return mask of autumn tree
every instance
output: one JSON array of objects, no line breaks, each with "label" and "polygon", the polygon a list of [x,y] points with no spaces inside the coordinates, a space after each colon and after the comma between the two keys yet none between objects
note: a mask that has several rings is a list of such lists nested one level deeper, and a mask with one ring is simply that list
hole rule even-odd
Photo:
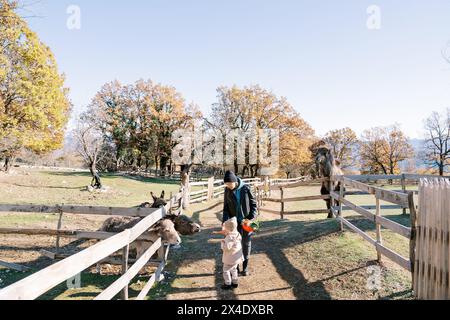
[{"label": "autumn tree", "polygon": [[105,137],[105,141],[115,146],[114,158],[118,169],[122,164],[128,167],[148,169],[151,164],[164,171],[170,167],[171,153],[174,146],[171,135],[175,130],[193,126],[195,120],[202,116],[195,105],[188,105],[180,94],[175,88],[150,81],[139,80],[133,84],[123,85],[117,81],[105,84],[95,96],[88,109],[91,118],[95,120]]},{"label": "autumn tree", "polygon": [[40,41],[37,35],[29,29],[26,22],[15,13],[16,2],[12,1],[0,0],[0,141],[0,157],[4,157],[6,172],[10,168],[19,152],[24,149],[30,150],[38,154],[44,154],[62,147],[65,128],[68,119],[71,106],[68,97],[68,89],[64,87],[64,77],[58,73],[56,62],[50,49]]},{"label": "autumn tree", "polygon": [[450,107],[444,113],[440,114],[437,112],[433,112],[429,118],[424,121],[425,137],[426,135],[423,155],[425,160],[431,167],[435,168],[437,167],[439,171],[439,175],[443,176],[446,168],[450,165]]},{"label": "autumn tree", "polygon": [[338,160],[342,169],[353,167],[356,163],[356,149],[358,145],[358,139],[355,132],[350,128],[345,128],[331,131],[326,134],[323,140],[329,146],[333,153],[336,160]]},{"label": "autumn tree", "polygon": [[[211,127],[221,132],[224,137],[232,131],[237,129],[244,134],[258,133],[257,129],[275,129],[279,130],[280,136],[280,165],[289,171],[292,171],[292,167],[286,167],[292,165],[298,165],[305,159],[308,152],[308,145],[310,138],[314,133],[311,127],[306,123],[289,103],[286,98],[277,96],[271,92],[257,85],[241,88],[236,86],[230,87],[219,87],[217,90],[217,102],[213,105],[211,114],[207,122]],[[255,176],[261,166],[261,159],[258,159],[257,164],[250,166],[250,175]],[[239,165],[237,157],[235,152],[234,165],[234,170],[239,173]],[[249,168],[248,164],[243,167],[243,175]],[[249,152],[249,146],[246,146],[246,153],[247,157]]]},{"label": "autumn tree", "polygon": [[398,125],[393,125],[386,127],[379,127],[364,131],[364,132],[360,140],[360,157],[362,164],[362,171],[373,174],[379,173],[386,174],[396,174],[400,172],[399,165],[400,162],[411,158],[414,156],[414,150],[405,134],[401,130]]}]

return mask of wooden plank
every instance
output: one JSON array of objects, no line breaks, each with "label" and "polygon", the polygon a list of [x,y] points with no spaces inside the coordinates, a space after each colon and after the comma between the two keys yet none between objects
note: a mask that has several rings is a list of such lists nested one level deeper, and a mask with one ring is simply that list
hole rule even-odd
[{"label": "wooden plank", "polygon": [[260,208],[261,211],[264,212],[275,214],[279,215],[280,213],[280,211],[271,209],[264,208]]},{"label": "wooden plank", "polygon": [[400,255],[378,243],[363,231],[352,224],[344,218],[338,216],[338,220],[342,221],[345,225],[355,232],[361,236],[367,241],[376,247],[377,251],[378,251],[383,255],[399,265],[409,271],[411,271],[411,266],[410,261]]},{"label": "wooden plank", "polygon": [[[402,192],[405,193],[406,193],[406,179],[405,174],[402,174],[401,184],[402,186]],[[403,210],[403,214],[406,215],[407,211],[406,213],[406,206]]]},{"label": "wooden plank", "polygon": [[[122,253],[122,266],[121,264],[122,270],[122,274],[124,275],[127,273],[128,269],[128,262],[130,245],[129,244],[123,248]],[[122,295],[123,300],[129,300],[129,286],[127,282],[127,285],[123,288]]]},{"label": "wooden plank", "polygon": [[411,174],[405,174],[405,178],[408,180],[413,180],[428,179],[426,178],[431,179],[441,178],[444,179],[450,179],[450,176],[444,176],[442,177],[438,175],[429,175]]},{"label": "wooden plank", "polygon": [[376,240],[372,239],[370,236],[360,229],[355,226],[343,217],[337,217],[338,221],[342,221],[344,225],[345,225],[355,232],[361,236],[367,241],[373,245],[376,245]]},{"label": "wooden plank", "polygon": [[22,272],[30,270],[30,268],[14,263],[12,263],[0,260],[0,266],[2,266],[6,268],[11,269]]},{"label": "wooden plank", "polygon": [[392,203],[400,205],[404,207],[408,207],[408,195],[403,193],[383,189],[378,187],[370,186],[366,184],[346,178],[344,177],[345,185],[349,186],[353,188],[361,190],[370,194],[374,194],[375,196],[381,200]]},{"label": "wooden plank", "polygon": [[388,202],[397,204],[402,206],[406,208],[409,206],[408,194],[401,193],[382,189],[380,188],[376,188],[376,197],[381,200]]},{"label": "wooden plank", "polygon": [[375,244],[378,250],[386,257],[400,266],[409,271],[411,271],[411,264],[409,260],[403,257],[397,253],[386,247],[377,243]]},{"label": "wooden plank", "polygon": [[329,210],[325,209],[318,209],[316,210],[312,210],[296,211],[284,212],[284,215],[298,215],[315,214],[322,214],[329,213]]},{"label": "wooden plank", "polygon": [[197,203],[202,202],[208,200],[208,197],[206,196],[204,197],[193,199],[192,198],[190,202],[193,203]]},{"label": "wooden plank", "polygon": [[55,236],[59,234],[60,236],[71,237],[75,237],[77,231],[71,230],[64,230],[42,229],[35,229],[13,228],[0,228],[0,234],[7,234],[28,235],[38,235]]},{"label": "wooden plank", "polygon": [[136,300],[140,301],[144,300],[148,293],[150,291],[157,280],[160,281],[161,275],[165,267],[165,261],[162,261],[155,272],[151,277],[147,283],[139,294]]},{"label": "wooden plank", "polygon": [[399,175],[345,175],[344,177],[351,180],[360,181],[366,181],[370,182],[382,180],[401,180],[403,176]]},{"label": "wooden plank", "polygon": [[145,217],[150,215],[158,210],[154,208],[128,208],[112,207],[90,206],[72,206],[68,205],[60,206],[31,205],[20,205],[0,204],[0,212],[12,212],[35,213],[59,213],[61,210],[65,213],[73,214],[90,215],[122,216]]},{"label": "wooden plank", "polygon": [[95,298],[94,300],[110,300],[120,292],[124,287],[128,285],[130,281],[134,278],[145,265],[161,246],[161,237],[136,261],[136,263],[128,269],[128,271],[112,284]]},{"label": "wooden plank", "polygon": [[375,222],[379,223],[381,226],[409,239],[411,238],[411,228],[409,228],[396,222],[386,218],[387,217],[383,217],[379,216],[381,217],[376,217],[376,218]]},{"label": "wooden plank", "polygon": [[[358,206],[346,199],[341,199],[337,193],[330,193],[337,201],[340,201],[351,210],[352,210],[362,215],[369,220],[375,223],[378,223],[382,226],[409,239],[411,235],[411,229],[395,222],[384,217],[378,217],[374,214],[363,207]],[[384,206],[381,206],[380,209],[384,209]]]},{"label": "wooden plank", "polygon": [[366,192],[369,194],[375,194],[375,187],[367,185],[367,184],[354,180],[352,180],[348,178],[344,178],[345,185],[352,188]]},{"label": "wooden plank", "polygon": [[[304,201],[321,200],[325,200],[330,198],[330,196],[328,195],[320,195],[318,196],[309,196],[290,198],[285,198],[284,197],[283,202],[300,202]],[[280,199],[274,199],[268,198],[270,199],[264,199],[264,201],[270,202],[281,203],[282,200]]]},{"label": "wooden plank", "polygon": [[[118,233],[113,233],[97,231],[88,231],[66,230],[40,229],[32,229],[10,228],[0,228],[0,234],[28,235],[54,236],[58,235],[63,238],[87,239],[94,240],[104,240],[110,238]],[[152,240],[148,235],[143,235],[138,238],[138,240]]]},{"label": "wooden plank", "polygon": [[161,219],[162,219],[166,211],[160,210],[145,218],[134,227],[124,231],[106,240],[100,242],[64,260],[50,266],[12,285],[0,290],[0,300],[26,300],[35,299],[62,282],[80,273],[84,270],[107,257],[135,240],[145,231]]},{"label": "wooden plank", "polygon": [[315,179],[317,180],[302,181],[294,183],[289,183],[273,185],[270,186],[270,190],[278,190],[281,188],[279,187],[288,188],[294,188],[302,186],[307,186],[311,185],[320,184],[324,181],[329,181],[326,179]]},{"label": "wooden plank", "polygon": [[[381,206],[380,201],[377,197],[376,202],[376,217],[375,221],[376,225],[376,229],[377,243],[381,245],[382,245],[382,242],[381,225],[379,221],[379,220],[381,217]],[[377,259],[378,263],[381,263],[381,252],[378,250],[378,246],[377,249]]]},{"label": "wooden plank", "polygon": [[[334,199],[344,199],[345,197],[345,183],[342,178],[339,192],[339,196]],[[338,216],[341,217],[343,216],[343,205],[342,201],[339,201]],[[344,231],[344,225],[342,221],[341,220],[340,227],[341,232]]]}]

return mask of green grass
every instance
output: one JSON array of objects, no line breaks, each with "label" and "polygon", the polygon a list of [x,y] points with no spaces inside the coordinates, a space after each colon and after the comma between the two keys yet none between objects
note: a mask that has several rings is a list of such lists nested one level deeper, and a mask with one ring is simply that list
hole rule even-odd
[{"label": "green grass", "polygon": [[44,214],[46,215],[39,214],[19,213],[15,214],[14,213],[10,214],[6,214],[1,216],[0,223],[0,227],[4,227],[23,226],[31,225],[43,222],[47,222],[56,224],[58,218],[57,214]]},{"label": "green grass", "polygon": [[111,206],[120,206],[127,207],[136,206],[144,202],[151,202],[150,191],[158,195],[164,190],[168,199],[171,192],[175,194],[179,191],[179,182],[173,182],[164,180],[147,178],[130,178],[112,174],[102,174],[102,184],[110,189],[106,193],[97,192],[91,193],[87,191],[86,187],[90,184],[91,180],[89,173],[77,172],[52,172],[38,171],[32,172],[28,175],[14,176],[3,176],[0,182],[0,203],[7,204],[43,204],[50,205],[61,204],[84,205]]},{"label": "green grass", "polygon": [[[269,245],[278,248],[271,253],[275,258],[279,254],[277,250],[286,256],[286,261],[296,268],[304,271],[311,283],[304,283],[305,290],[311,290],[304,293],[300,290],[299,296],[310,298],[323,298],[323,288],[316,289],[316,283],[322,283],[332,299],[345,299],[351,297],[353,289],[357,297],[367,298],[367,292],[357,292],[356,288],[364,287],[367,276],[365,270],[366,264],[376,258],[376,253],[373,247],[353,232],[338,233],[339,225],[335,220],[327,220],[325,215],[312,215],[290,216],[288,221],[277,220],[277,216],[266,215],[262,217],[262,231],[272,230],[265,236],[261,235],[261,242],[268,245],[260,248],[263,252]],[[62,204],[132,207],[150,200],[150,190],[157,194],[165,190],[167,199],[171,192],[176,193],[179,189],[179,182],[145,178],[130,178],[111,174],[103,175],[103,184],[110,189],[105,193],[90,193],[85,190],[91,179],[88,173],[69,172],[33,171],[26,175],[0,176],[0,204],[43,204],[47,205]],[[68,290],[64,282],[39,298],[44,300],[63,299],[76,300],[91,299],[117,279],[117,275],[101,276],[86,271],[82,275],[82,289]],[[410,298],[408,273],[390,264],[383,271],[383,292],[377,294],[378,299]],[[33,214],[9,213],[0,215],[0,227],[31,227],[48,223],[55,226],[58,218],[57,214]],[[168,271],[176,272],[178,265],[193,252],[202,252],[210,247],[204,245],[209,236],[205,233],[195,237],[183,239],[183,249],[171,254]],[[406,257],[410,254],[408,240],[384,228],[382,232],[385,245]],[[173,282],[165,281],[150,291],[149,299],[162,299],[178,287],[189,286],[189,281],[183,278],[176,278]],[[375,225],[354,212],[345,210],[344,216],[375,239]],[[0,268],[0,289],[19,280],[39,270],[22,273]],[[286,211],[324,209],[325,205],[324,201],[296,202],[287,204]],[[320,186],[287,189],[285,197],[296,197],[320,194]],[[409,216],[403,216],[401,210],[383,210],[382,215],[404,225],[409,227]],[[130,287],[130,298],[135,297],[145,284],[149,277],[136,277]],[[372,195],[346,197],[357,205],[375,205],[375,200]],[[212,219],[207,215],[198,211],[206,206],[199,204],[192,206],[191,213],[196,221]],[[343,276],[335,276],[343,270],[351,269],[356,265],[362,268]],[[292,271],[289,266],[279,265],[280,270],[286,268],[288,273]],[[67,214],[63,221],[70,222],[74,218]],[[388,189],[399,189],[398,186],[384,186]],[[276,191],[272,197],[278,198]],[[279,208],[273,204],[273,209]],[[220,205],[215,211],[220,211]]]}]

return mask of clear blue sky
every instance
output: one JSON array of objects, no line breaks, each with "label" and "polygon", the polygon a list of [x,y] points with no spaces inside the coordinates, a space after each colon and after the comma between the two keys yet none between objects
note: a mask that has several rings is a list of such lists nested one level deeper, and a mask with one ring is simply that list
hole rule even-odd
[{"label": "clear blue sky", "polygon": [[[115,79],[127,84],[143,77],[175,86],[188,101],[195,101],[206,114],[216,98],[216,88],[221,85],[240,85],[259,84],[288,99],[295,108],[313,127],[319,135],[333,129],[351,126],[358,134],[367,128],[398,122],[411,138],[419,138],[423,120],[433,110],[441,110],[450,106],[450,67],[441,56],[441,51],[450,40],[450,0],[411,1],[373,0],[324,1],[202,0],[117,1],[103,0],[42,0],[28,8],[39,17],[29,19],[31,26],[52,49],[56,56],[61,71],[65,73],[76,113],[84,109],[101,85]],[[67,7],[73,4],[81,7],[81,30],[70,30],[66,27]],[[381,9],[381,30],[369,30],[366,25],[368,5],[377,4]]]}]

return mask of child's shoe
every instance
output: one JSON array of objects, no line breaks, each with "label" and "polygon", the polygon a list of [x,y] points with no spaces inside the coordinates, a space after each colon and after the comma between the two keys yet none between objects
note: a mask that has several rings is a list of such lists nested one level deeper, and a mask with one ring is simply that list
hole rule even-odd
[{"label": "child's shoe", "polygon": [[233,288],[232,285],[228,285],[224,284],[225,285],[222,285],[221,289],[224,290],[231,290]]},{"label": "child's shoe", "polygon": [[238,283],[234,284],[231,285],[233,289],[236,289],[240,286],[237,284]]}]

